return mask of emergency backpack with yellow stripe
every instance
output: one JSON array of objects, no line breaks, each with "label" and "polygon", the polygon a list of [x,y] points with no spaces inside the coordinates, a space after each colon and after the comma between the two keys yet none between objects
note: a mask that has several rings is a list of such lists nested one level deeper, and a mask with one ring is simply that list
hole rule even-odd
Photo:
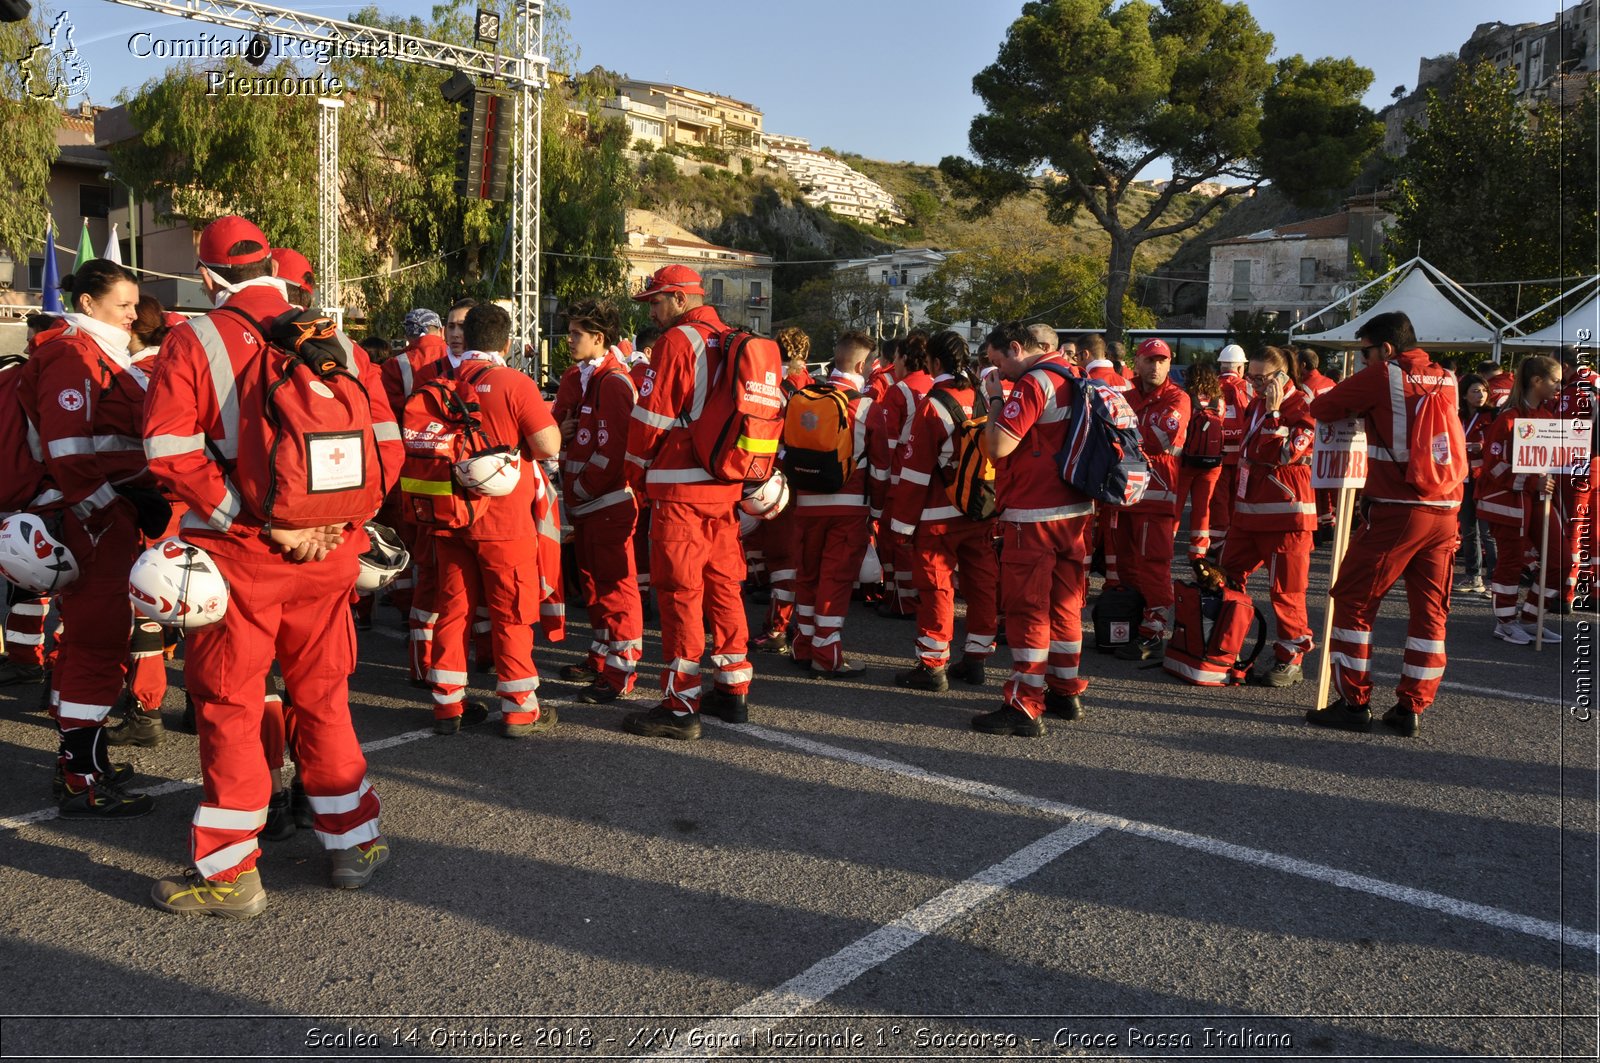
[{"label": "emergency backpack with yellow stripe", "polygon": [[948,416],[953,426],[951,440],[953,453],[950,463],[942,470],[947,495],[954,507],[970,520],[986,520],[996,514],[995,467],[987,452],[984,435],[988,419],[986,414],[968,414],[949,391],[935,386],[928,394],[929,401],[936,402]]},{"label": "emergency backpack with yellow stripe", "polygon": [[457,483],[452,473],[454,463],[489,446],[480,422],[476,386],[480,378],[497,367],[492,364],[464,368],[459,377],[440,376],[422,385],[408,398],[400,419],[405,458],[399,485],[405,514],[417,525],[439,531],[468,527],[475,515],[472,495]]},{"label": "emergency backpack with yellow stripe", "polygon": [[[680,423],[689,426],[693,452],[699,464],[716,479],[725,483],[761,483],[769,479],[776,464],[784,425],[784,360],[776,341],[735,328],[719,335],[720,359],[700,400],[680,417]],[[714,346],[706,342],[708,352]]]},{"label": "emergency backpack with yellow stripe", "polygon": [[792,487],[810,492],[829,494],[840,492],[850,477],[859,457],[853,453],[854,442],[850,408],[861,394],[830,381],[820,381],[808,385],[790,396],[785,413],[782,433],[784,474]]}]

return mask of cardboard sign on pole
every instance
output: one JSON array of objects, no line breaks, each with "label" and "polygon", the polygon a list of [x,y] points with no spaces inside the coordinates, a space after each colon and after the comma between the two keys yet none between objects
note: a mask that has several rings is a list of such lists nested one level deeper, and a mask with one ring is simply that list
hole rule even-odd
[{"label": "cardboard sign on pole", "polygon": [[1588,471],[1593,425],[1586,419],[1520,418],[1514,423],[1511,440],[1513,472],[1519,474],[1556,474],[1581,475]]},{"label": "cardboard sign on pole", "polygon": [[1323,422],[1317,425],[1314,437],[1311,485],[1315,489],[1333,489],[1358,488],[1364,486],[1367,476],[1367,446],[1364,422],[1359,419]]}]

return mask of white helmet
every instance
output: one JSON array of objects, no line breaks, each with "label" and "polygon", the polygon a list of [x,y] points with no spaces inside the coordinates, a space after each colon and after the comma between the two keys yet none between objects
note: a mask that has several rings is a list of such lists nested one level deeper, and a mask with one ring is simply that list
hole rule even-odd
[{"label": "white helmet", "polygon": [[478,452],[453,464],[454,475],[458,483],[477,494],[490,497],[509,496],[519,483],[521,474],[521,454],[516,448],[501,446]]},{"label": "white helmet", "polygon": [[864,555],[858,578],[858,582],[863,585],[871,585],[883,582],[883,571],[880,559],[874,547],[870,543]]},{"label": "white helmet", "polygon": [[0,524],[0,575],[23,589],[35,594],[52,594],[64,588],[78,578],[80,570],[70,550],[52,534],[39,516],[21,512],[8,515]]},{"label": "white helmet", "polygon": [[740,504],[742,512],[763,520],[770,520],[777,516],[789,502],[790,492],[787,482],[781,471],[774,470],[771,477],[766,481],[758,485],[746,485]]},{"label": "white helmet", "polygon": [[207,552],[172,536],[154,544],[139,556],[129,575],[129,599],[139,615],[167,626],[188,630],[208,625],[221,619],[227,611],[229,592],[223,576]]},{"label": "white helmet", "polygon": [[1237,344],[1228,344],[1221,349],[1218,356],[1218,364],[1243,363],[1248,360],[1242,347]]},{"label": "white helmet", "polygon": [[392,529],[369,520],[364,526],[370,541],[370,547],[361,555],[356,586],[357,591],[370,593],[384,588],[410,567],[411,559],[409,553],[396,533]]}]

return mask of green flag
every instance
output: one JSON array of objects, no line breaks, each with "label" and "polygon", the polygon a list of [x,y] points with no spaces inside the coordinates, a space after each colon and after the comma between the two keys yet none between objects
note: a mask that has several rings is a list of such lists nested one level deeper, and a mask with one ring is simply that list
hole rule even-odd
[{"label": "green flag", "polygon": [[78,249],[73,268],[75,273],[88,261],[97,257],[92,246],[86,219],[84,219]]}]

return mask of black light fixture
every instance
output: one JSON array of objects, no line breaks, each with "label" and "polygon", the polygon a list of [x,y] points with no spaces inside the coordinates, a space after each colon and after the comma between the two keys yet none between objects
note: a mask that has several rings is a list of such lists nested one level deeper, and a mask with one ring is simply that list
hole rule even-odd
[{"label": "black light fixture", "polygon": [[498,44],[501,36],[502,18],[499,13],[479,8],[476,13],[475,26],[475,34],[477,42],[481,44]]},{"label": "black light fixture", "polygon": [[243,56],[248,63],[257,68],[262,67],[271,53],[271,42],[263,33],[257,32],[252,37],[245,49]]}]

